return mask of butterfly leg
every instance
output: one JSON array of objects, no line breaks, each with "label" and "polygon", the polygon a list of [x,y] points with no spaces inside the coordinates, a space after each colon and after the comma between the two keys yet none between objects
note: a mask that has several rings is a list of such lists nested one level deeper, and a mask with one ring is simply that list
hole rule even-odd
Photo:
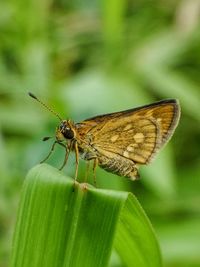
[{"label": "butterfly leg", "polygon": [[49,153],[40,163],[42,163],[46,161],[50,156],[54,150],[55,146],[55,145],[59,142],[55,141],[54,142]]},{"label": "butterfly leg", "polygon": [[74,145],[75,150],[76,162],[75,178],[74,181],[75,179],[75,183],[76,182],[78,174],[79,159],[79,152],[77,142],[75,142]]},{"label": "butterfly leg", "polygon": [[69,146],[64,146],[66,151],[66,152],[63,164],[62,165],[59,169],[60,170],[62,170],[67,163],[69,155],[71,150],[71,146],[72,142],[71,142],[67,145]]},{"label": "butterfly leg", "polygon": [[86,162],[86,170],[84,180],[85,184],[86,182],[88,177],[90,165],[90,160]]},{"label": "butterfly leg", "polygon": [[45,158],[46,159],[44,159],[39,163],[42,163],[46,161],[51,155],[54,150],[56,144],[58,144],[62,146],[66,149],[66,146],[62,143],[61,143],[56,140],[55,142],[54,140],[54,142],[49,153]]},{"label": "butterfly leg", "polygon": [[95,158],[93,164],[93,172],[94,186],[97,187],[96,176],[96,169],[98,165],[98,160],[99,159]]}]

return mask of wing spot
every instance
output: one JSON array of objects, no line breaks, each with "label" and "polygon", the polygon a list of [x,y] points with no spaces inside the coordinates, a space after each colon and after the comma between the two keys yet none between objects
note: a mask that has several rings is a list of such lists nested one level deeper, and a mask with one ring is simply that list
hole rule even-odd
[{"label": "wing spot", "polygon": [[144,140],[144,134],[140,132],[141,133],[136,133],[133,137],[136,143],[142,143]]},{"label": "wing spot", "polygon": [[136,154],[134,156],[134,161],[139,163],[144,164],[146,162],[146,158],[142,155]]},{"label": "wing spot", "polygon": [[127,124],[124,128],[123,130],[125,131],[130,129],[133,128],[132,124]]},{"label": "wing spot", "polygon": [[135,148],[139,145],[135,144],[131,144],[127,147],[127,151],[130,152],[134,152]]},{"label": "wing spot", "polygon": [[110,140],[111,140],[112,143],[114,143],[119,137],[118,133],[117,135],[113,135]]},{"label": "wing spot", "polygon": [[129,158],[129,152],[128,151],[124,151],[123,156],[127,158]]}]

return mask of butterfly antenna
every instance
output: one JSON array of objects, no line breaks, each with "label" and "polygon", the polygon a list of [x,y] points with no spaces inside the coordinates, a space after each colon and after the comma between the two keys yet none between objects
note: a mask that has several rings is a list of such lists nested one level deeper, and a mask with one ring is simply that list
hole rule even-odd
[{"label": "butterfly antenna", "polygon": [[40,100],[33,94],[30,92],[28,92],[28,95],[37,101],[42,105],[53,114],[61,121],[63,120],[59,115],[58,113],[57,113],[44,103]]}]

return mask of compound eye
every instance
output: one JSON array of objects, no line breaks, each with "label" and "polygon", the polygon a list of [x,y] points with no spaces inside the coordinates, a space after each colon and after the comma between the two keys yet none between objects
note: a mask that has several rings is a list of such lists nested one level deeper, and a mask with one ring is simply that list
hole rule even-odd
[{"label": "compound eye", "polygon": [[74,133],[70,128],[66,128],[64,132],[63,133],[64,137],[67,139],[73,139],[74,137]]}]

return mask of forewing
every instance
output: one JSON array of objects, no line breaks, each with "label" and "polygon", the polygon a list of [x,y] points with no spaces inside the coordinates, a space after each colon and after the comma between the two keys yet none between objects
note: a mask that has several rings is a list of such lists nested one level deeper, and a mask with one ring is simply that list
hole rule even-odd
[{"label": "forewing", "polygon": [[179,120],[180,112],[179,106],[176,100],[165,100],[153,104],[130,110],[114,113],[102,115],[89,119],[80,124],[80,129],[85,135],[85,137],[89,137],[91,141],[91,145],[96,149],[109,151],[120,155],[126,158],[130,159],[136,163],[145,164],[149,163],[160,148],[169,140],[173,133]]}]

